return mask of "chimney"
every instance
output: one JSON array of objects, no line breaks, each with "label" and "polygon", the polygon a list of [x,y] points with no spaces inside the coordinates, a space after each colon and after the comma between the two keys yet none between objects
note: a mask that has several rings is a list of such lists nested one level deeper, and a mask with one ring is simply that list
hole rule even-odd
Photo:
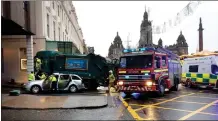
[{"label": "chimney", "polygon": [[203,51],[203,32],[204,28],[203,30],[202,25],[201,17],[200,17],[199,30],[198,28],[199,34],[199,52]]}]

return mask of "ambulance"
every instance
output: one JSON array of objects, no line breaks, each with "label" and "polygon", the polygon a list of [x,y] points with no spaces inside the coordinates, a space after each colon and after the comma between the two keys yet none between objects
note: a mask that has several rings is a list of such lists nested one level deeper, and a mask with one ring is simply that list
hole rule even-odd
[{"label": "ambulance", "polygon": [[191,87],[195,86],[205,88],[218,88],[218,55],[209,55],[207,56],[195,56],[187,58],[184,59],[182,67],[182,76],[181,81],[184,86]]}]

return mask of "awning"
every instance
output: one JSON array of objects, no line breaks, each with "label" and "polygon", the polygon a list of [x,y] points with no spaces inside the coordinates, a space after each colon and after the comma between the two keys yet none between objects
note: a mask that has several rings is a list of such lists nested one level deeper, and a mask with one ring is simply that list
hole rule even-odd
[{"label": "awning", "polygon": [[31,32],[26,30],[21,26],[13,21],[9,19],[7,19],[2,16],[1,19],[1,31],[2,31],[1,35],[36,35]]}]

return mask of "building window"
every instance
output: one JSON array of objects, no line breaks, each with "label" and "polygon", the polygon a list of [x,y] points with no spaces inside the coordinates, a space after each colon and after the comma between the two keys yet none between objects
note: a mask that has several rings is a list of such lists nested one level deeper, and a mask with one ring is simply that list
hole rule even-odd
[{"label": "building window", "polygon": [[27,49],[25,48],[20,48],[20,52],[19,50],[20,56],[20,70],[27,70],[27,55],[26,57],[27,54],[26,53]]},{"label": "building window", "polygon": [[53,29],[54,33],[54,40],[56,40],[56,32],[55,31],[56,27],[55,26],[55,22],[53,20],[53,24],[54,30]]},{"label": "building window", "polygon": [[11,17],[11,6],[10,1],[3,1],[3,16],[6,18],[10,19]]},{"label": "building window", "polygon": [[60,26],[58,29],[59,37],[59,42],[61,40],[60,35]]},{"label": "building window", "polygon": [[1,72],[4,73],[4,61],[3,48],[1,48]]},{"label": "building window", "polygon": [[47,13],[47,36],[49,37],[50,36],[49,33],[49,28],[50,30],[49,25],[49,15]]},{"label": "building window", "polygon": [[59,4],[58,7],[58,17],[60,15],[59,8]]},{"label": "building window", "polygon": [[28,14],[29,14],[28,11],[29,13],[28,8],[28,3],[30,2],[26,1],[23,1],[24,17],[25,23],[24,22],[24,26],[27,30],[28,28],[28,21],[29,19]]},{"label": "building window", "polygon": [[64,31],[63,33],[63,42],[64,40]]},{"label": "building window", "polygon": [[54,10],[55,9],[55,5],[53,0],[52,5]]},{"label": "building window", "polygon": [[162,56],[162,64],[161,62],[162,66],[162,67],[166,67],[167,65],[166,61],[167,63],[166,58],[166,56]]}]

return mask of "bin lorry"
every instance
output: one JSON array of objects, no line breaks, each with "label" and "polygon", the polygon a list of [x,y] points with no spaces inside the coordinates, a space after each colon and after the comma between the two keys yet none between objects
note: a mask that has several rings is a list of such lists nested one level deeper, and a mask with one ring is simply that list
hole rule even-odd
[{"label": "bin lorry", "polygon": [[166,90],[173,90],[177,91],[178,90],[178,86],[181,78],[181,65],[179,59],[179,57],[170,51],[166,49],[158,47],[157,48],[153,47],[143,47],[145,48],[131,49],[126,49],[123,51],[124,55],[120,57],[120,65],[117,72],[118,76],[118,90],[119,92],[123,92],[127,95],[130,95],[131,93],[135,93],[156,92],[159,96],[163,96]]},{"label": "bin lorry", "polygon": [[107,77],[108,77],[108,73],[110,68],[113,68],[113,64],[109,65],[104,57],[103,57],[99,55],[91,54],[91,53],[87,55],[74,54],[70,55],[69,54],[65,54],[55,51],[40,51],[36,54],[35,58],[40,58],[42,62],[41,69],[41,71],[46,73],[49,74],[55,73],[74,74],[79,75],[82,79],[83,83],[84,83],[86,88],[89,89],[94,90],[92,89],[97,89],[98,86],[103,85],[104,85]]}]

